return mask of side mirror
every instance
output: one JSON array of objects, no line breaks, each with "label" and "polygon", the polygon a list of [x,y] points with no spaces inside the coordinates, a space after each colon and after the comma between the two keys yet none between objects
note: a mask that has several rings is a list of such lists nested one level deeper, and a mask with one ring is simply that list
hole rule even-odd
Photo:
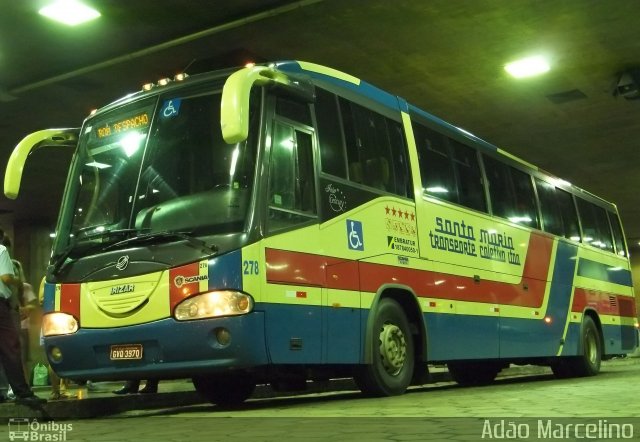
[{"label": "side mirror", "polygon": [[281,90],[285,93],[310,101],[314,100],[314,88],[310,81],[289,75],[268,66],[254,66],[244,68],[232,74],[226,81],[223,88],[221,103],[221,127],[224,140],[229,144],[234,144],[246,140],[248,136],[249,120],[249,103],[251,88],[255,85],[271,85]]},{"label": "side mirror", "polygon": [[41,130],[30,134],[23,138],[14,149],[8,161],[5,174],[4,185],[4,192],[6,197],[12,199],[16,199],[18,195],[20,187],[22,175],[27,158],[31,151],[37,148],[44,147],[76,147],[80,130],[79,128],[69,128],[67,129],[51,129]]}]

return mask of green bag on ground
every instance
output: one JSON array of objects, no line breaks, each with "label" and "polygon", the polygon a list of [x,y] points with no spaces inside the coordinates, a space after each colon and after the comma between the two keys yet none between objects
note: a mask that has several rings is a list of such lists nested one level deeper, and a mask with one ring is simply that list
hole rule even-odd
[{"label": "green bag on ground", "polygon": [[32,386],[44,386],[49,385],[48,367],[41,363],[37,363],[33,369],[33,379]]}]

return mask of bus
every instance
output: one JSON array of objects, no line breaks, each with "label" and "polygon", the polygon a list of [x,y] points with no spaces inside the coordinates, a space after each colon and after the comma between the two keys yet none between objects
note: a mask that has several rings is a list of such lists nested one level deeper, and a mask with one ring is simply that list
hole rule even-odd
[{"label": "bus", "polygon": [[308,62],[284,61],[162,80],[91,113],[79,128],[41,130],[25,137],[15,148],[6,167],[5,195],[16,199],[26,158],[35,147],[74,148],[46,276],[43,327],[45,351],[51,366],[61,377],[75,379],[191,378],[196,390],[215,405],[237,404],[249,398],[257,384],[270,384],[276,390],[303,389],[312,381],[351,377],[366,396],[401,395],[410,385],[424,383],[430,364],[446,364],[453,379],[461,385],[487,384],[508,364],[545,364],[559,377],[596,375],[603,359],[632,352],[638,345],[636,310],[627,246],[616,206],[542,170],[421,109],[350,74]]}]

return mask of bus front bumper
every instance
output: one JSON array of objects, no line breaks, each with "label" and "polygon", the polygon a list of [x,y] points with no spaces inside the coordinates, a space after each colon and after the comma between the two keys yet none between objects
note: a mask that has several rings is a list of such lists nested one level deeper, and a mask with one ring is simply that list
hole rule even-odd
[{"label": "bus front bumper", "polygon": [[[254,312],[247,315],[180,322],[170,318],[144,324],[108,329],[94,329],[82,328],[72,335],[45,337],[45,351],[53,369],[60,377],[78,380],[118,380],[134,378],[178,378],[233,369],[242,369],[264,365],[268,363],[264,331],[264,316],[262,312]],[[138,359],[113,359],[112,345],[121,349],[134,348],[138,350],[118,355]],[[226,342],[220,343],[220,336],[230,339]],[[55,359],[52,354],[59,354]]]}]

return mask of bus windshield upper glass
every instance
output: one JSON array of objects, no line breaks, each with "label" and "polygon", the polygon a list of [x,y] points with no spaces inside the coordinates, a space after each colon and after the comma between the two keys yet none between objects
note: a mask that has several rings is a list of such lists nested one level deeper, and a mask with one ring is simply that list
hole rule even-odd
[{"label": "bus windshield upper glass", "polygon": [[256,146],[252,136],[246,141],[231,145],[224,142],[220,127],[220,93],[180,95],[173,94],[133,102],[88,120],[82,130],[76,158],[71,173],[59,223],[54,254],[78,244],[100,238],[103,243],[111,232],[125,232],[129,235],[140,233],[177,232],[195,235],[242,232],[245,227],[255,172]]}]

